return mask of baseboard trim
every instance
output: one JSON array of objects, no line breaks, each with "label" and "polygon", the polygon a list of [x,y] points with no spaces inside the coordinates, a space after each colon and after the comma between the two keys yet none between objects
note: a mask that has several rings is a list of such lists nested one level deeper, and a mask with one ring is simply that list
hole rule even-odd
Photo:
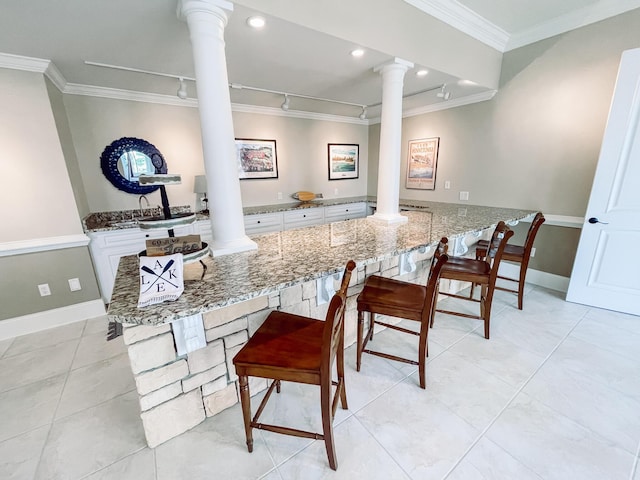
[{"label": "baseboard trim", "polygon": [[[526,283],[530,283],[539,286],[566,293],[568,289],[569,282],[569,278],[558,275],[529,268],[527,272]],[[501,275],[507,276],[513,278],[518,278],[520,269],[520,265],[516,264],[501,263],[499,271]]]},{"label": "baseboard trim", "polygon": [[33,333],[51,328],[92,318],[106,314],[105,305],[101,299],[90,301],[59,308],[45,311],[4,320],[0,320],[0,340],[3,340],[26,334]]}]

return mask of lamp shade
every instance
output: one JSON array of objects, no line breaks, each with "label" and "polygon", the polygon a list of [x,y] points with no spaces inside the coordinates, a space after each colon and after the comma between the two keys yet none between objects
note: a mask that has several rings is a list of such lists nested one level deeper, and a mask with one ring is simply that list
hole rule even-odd
[{"label": "lamp shade", "polygon": [[204,175],[197,175],[196,177],[195,175],[194,189],[194,193],[198,193],[203,194],[207,192],[207,187],[206,176]]}]

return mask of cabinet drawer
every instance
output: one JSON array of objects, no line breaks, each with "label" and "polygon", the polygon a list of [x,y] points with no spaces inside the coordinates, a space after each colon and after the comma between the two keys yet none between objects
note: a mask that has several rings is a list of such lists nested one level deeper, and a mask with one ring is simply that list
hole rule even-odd
[{"label": "cabinet drawer", "polygon": [[366,202],[358,202],[356,203],[344,204],[325,207],[325,220],[327,223],[332,222],[357,218],[361,218],[366,216]]},{"label": "cabinet drawer", "polygon": [[282,213],[273,213],[269,214],[264,214],[246,215],[244,218],[245,232],[248,234],[264,233],[278,231],[282,231]]},{"label": "cabinet drawer", "polygon": [[300,210],[288,211],[284,213],[284,223],[285,229],[298,228],[307,226],[318,225],[324,223],[324,210],[321,206],[320,207],[312,208]]}]

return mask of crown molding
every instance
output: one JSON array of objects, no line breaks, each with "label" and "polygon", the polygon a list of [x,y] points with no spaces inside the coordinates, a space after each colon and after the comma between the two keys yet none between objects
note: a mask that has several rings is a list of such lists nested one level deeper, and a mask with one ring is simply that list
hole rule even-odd
[{"label": "crown molding", "polygon": [[503,53],[509,40],[509,34],[505,31],[476,13],[472,10],[455,0],[404,0],[405,2],[434,17],[444,22],[462,32]]},{"label": "crown molding", "polygon": [[52,62],[49,60],[2,53],[0,53],[0,68],[6,68],[34,72],[44,73]]},{"label": "crown molding", "polygon": [[452,99],[438,103],[415,108],[403,112],[403,118],[407,118],[437,111],[449,109],[490,100],[496,95],[497,90],[490,90],[485,92]]},{"label": "crown molding", "polygon": [[640,0],[602,0],[596,4],[578,9],[545,22],[536,25],[528,29],[516,33],[512,35],[507,44],[505,51],[511,50],[548,38],[615,16],[640,7]]},{"label": "crown molding", "polygon": [[123,100],[178,106],[195,108],[198,104],[196,99],[191,98],[185,99],[181,99],[174,95],[157,94],[104,87],[99,87],[79,84],[67,83],[62,93],[67,94],[105,98]]}]

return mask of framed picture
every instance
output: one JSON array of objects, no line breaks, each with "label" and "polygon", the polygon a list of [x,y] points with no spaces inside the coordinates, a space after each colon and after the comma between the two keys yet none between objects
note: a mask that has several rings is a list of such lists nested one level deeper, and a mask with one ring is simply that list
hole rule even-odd
[{"label": "framed picture", "polygon": [[328,144],[328,180],[357,179],[359,174],[359,144]]},{"label": "framed picture", "polygon": [[247,139],[237,138],[235,141],[237,154],[239,179],[259,179],[278,178],[276,140]]},{"label": "framed picture", "polygon": [[407,161],[407,171],[406,188],[412,189],[435,190],[435,185],[439,143],[439,137],[425,139],[411,140],[409,142]]}]

